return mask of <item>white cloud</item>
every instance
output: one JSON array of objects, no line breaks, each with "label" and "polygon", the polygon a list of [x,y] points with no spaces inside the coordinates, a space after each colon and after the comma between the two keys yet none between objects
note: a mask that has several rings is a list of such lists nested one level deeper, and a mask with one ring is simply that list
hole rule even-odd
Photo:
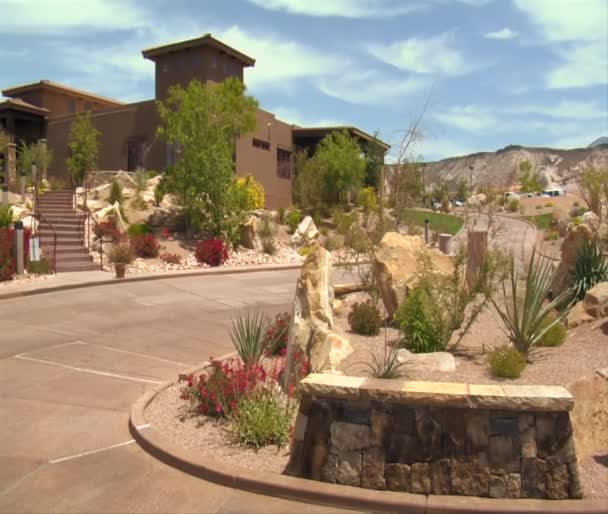
[{"label": "white cloud", "polygon": [[316,84],[320,91],[327,95],[353,104],[382,105],[398,104],[399,99],[430,88],[430,82],[427,78],[413,77],[394,78],[385,76],[379,72],[370,70],[363,72],[343,74],[339,76],[319,79]]},{"label": "white cloud", "polygon": [[308,127],[347,126],[351,124],[339,118],[316,118],[312,116],[303,114],[301,111],[292,107],[282,106],[278,106],[268,110],[275,114],[276,118],[286,123],[297,125],[303,127]]},{"label": "white cloud", "polygon": [[533,24],[539,27],[544,41],[562,61],[546,75],[546,86],[550,89],[584,87],[608,83],[608,6],[606,0],[537,0],[533,2],[528,0],[514,0],[516,6],[528,15]]},{"label": "white cloud", "polygon": [[502,121],[498,120],[494,113],[487,109],[479,106],[471,105],[465,106],[454,106],[446,111],[433,113],[431,116],[443,124],[458,128],[469,132],[478,133],[490,130],[496,130],[499,126],[504,126]]},{"label": "white cloud", "polygon": [[404,2],[397,0],[248,0],[260,8],[276,11],[283,11],[295,14],[320,17],[370,18],[381,18],[401,15],[426,8],[423,2],[408,2],[406,6]]},{"label": "white cloud", "polygon": [[115,0],[87,0],[85,6],[81,0],[53,0],[52,5],[46,0],[0,0],[0,12],[5,13],[0,24],[0,33],[55,33],[62,34],[65,30],[84,28],[94,28],[100,30],[132,29],[147,23],[146,13],[133,3]]},{"label": "white cloud", "polygon": [[515,31],[514,31],[507,27],[506,27],[497,31],[485,33],[484,37],[488,39],[504,40],[508,40],[516,38],[519,34]]},{"label": "white cloud", "polygon": [[538,114],[553,118],[569,118],[579,120],[608,119],[608,112],[607,114],[608,105],[600,105],[595,102],[589,101],[562,101],[554,105],[550,105],[532,104],[515,106],[504,109],[504,112],[515,114]]},{"label": "white cloud", "polygon": [[413,38],[388,44],[374,44],[369,46],[368,51],[378,59],[401,69],[419,73],[451,75],[458,75],[466,73],[472,69],[471,65],[465,59],[461,52],[454,48],[452,33],[444,33],[439,35],[427,38]]}]

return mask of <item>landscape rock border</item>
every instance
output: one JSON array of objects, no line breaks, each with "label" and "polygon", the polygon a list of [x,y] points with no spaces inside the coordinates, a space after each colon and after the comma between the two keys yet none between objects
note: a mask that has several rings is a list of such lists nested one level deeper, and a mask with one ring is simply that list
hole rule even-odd
[{"label": "landscape rock border", "polygon": [[[606,514],[606,499],[592,500],[536,500],[532,499],[500,500],[485,498],[414,494],[372,490],[332,484],[260,471],[253,474],[247,469],[229,465],[214,459],[206,457],[166,440],[147,423],[144,413],[146,407],[161,392],[177,383],[173,381],[167,381],[141,396],[132,406],[129,421],[129,430],[136,442],[148,453],[166,464],[191,475],[224,486],[255,493],[297,501],[333,506],[340,508],[391,512],[395,511],[426,514],[510,513],[565,514]],[[195,373],[205,366],[198,366],[185,372],[185,374]]]}]

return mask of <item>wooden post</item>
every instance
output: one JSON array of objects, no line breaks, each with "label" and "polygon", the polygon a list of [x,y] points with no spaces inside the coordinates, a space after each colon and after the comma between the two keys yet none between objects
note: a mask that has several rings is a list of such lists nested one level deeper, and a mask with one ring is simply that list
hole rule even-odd
[{"label": "wooden post", "polygon": [[10,185],[16,185],[17,178],[16,171],[16,144],[12,143],[9,143],[7,149],[5,163],[6,170],[5,171],[4,180],[5,184]]},{"label": "wooden post", "polygon": [[488,235],[487,231],[469,231],[467,235],[467,255],[466,278],[466,283],[469,288],[474,287],[477,281],[480,272],[484,264],[486,259]]}]

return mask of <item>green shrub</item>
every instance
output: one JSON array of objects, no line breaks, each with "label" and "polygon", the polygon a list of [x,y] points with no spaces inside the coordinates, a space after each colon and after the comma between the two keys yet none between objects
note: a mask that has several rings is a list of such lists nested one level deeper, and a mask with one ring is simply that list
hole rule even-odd
[{"label": "green shrub", "polygon": [[268,255],[274,255],[278,249],[276,241],[274,237],[262,237],[261,239],[263,252]]},{"label": "green shrub", "polygon": [[13,219],[12,206],[9,204],[5,205],[3,203],[0,207],[0,228],[9,228],[13,223]]},{"label": "green shrub", "polygon": [[252,176],[248,175],[249,176],[236,178],[233,184],[234,194],[236,199],[237,207],[242,210],[247,211],[263,209],[265,204],[265,194],[263,186]]},{"label": "green shrub", "polygon": [[233,418],[233,428],[236,436],[240,443],[257,449],[269,445],[275,445],[282,447],[288,444],[291,415],[278,393],[267,390],[259,390],[250,395],[241,398]]},{"label": "green shrub", "polygon": [[42,258],[37,261],[29,261],[26,266],[26,269],[29,274],[34,274],[43,275],[52,273],[52,264],[50,260],[46,258]]},{"label": "green shrub", "polygon": [[281,225],[285,224],[286,218],[286,212],[284,207],[280,207],[278,210],[278,220]]},{"label": "green shrub", "polygon": [[343,248],[344,244],[344,236],[338,234],[333,236],[327,236],[325,243],[325,248],[329,251],[335,251]]},{"label": "green shrub", "polygon": [[355,219],[354,215],[346,213],[339,209],[334,210],[334,221],[336,225],[336,231],[340,234],[346,236],[346,235],[354,223]]},{"label": "green shrub", "polygon": [[555,323],[556,315],[549,315],[542,324],[543,328],[549,327],[548,329],[536,344],[542,347],[555,347],[563,344],[567,336],[567,331],[565,325],[559,320]]},{"label": "green shrub", "polygon": [[154,190],[154,202],[156,206],[160,206],[163,200],[166,193],[165,182],[161,179],[155,187]]},{"label": "green shrub", "polygon": [[510,200],[507,206],[507,209],[511,212],[516,212],[518,211],[520,207],[520,203],[518,199],[516,199],[514,198]]},{"label": "green shrub", "polygon": [[378,334],[382,325],[382,320],[378,308],[369,301],[364,303],[355,303],[352,308],[348,316],[348,320],[351,330],[357,334],[370,336]]},{"label": "green shrub", "polygon": [[402,345],[414,353],[422,353],[442,351],[446,348],[449,339],[445,325],[433,310],[433,304],[424,288],[418,286],[413,288],[399,307],[395,315],[395,320],[402,334]]},{"label": "green shrub", "polygon": [[261,224],[258,230],[258,235],[262,238],[272,238],[276,235],[277,229],[275,223],[269,215],[264,215],[261,220]]},{"label": "green shrub", "polygon": [[239,314],[232,321],[230,329],[230,336],[233,344],[241,360],[245,366],[255,365],[259,363],[264,353],[266,344],[265,331],[267,321],[266,316],[257,312],[252,313],[246,312],[245,315]]},{"label": "green shrub", "polygon": [[367,252],[370,248],[370,241],[366,232],[363,228],[356,224],[352,224],[345,236],[345,245],[353,250],[356,254],[363,254]]},{"label": "green shrub", "polygon": [[151,227],[146,223],[139,223],[137,224],[132,224],[128,227],[127,232],[130,237],[143,236],[152,233]]},{"label": "green shrub", "polygon": [[312,219],[315,224],[316,227],[319,227],[322,221],[322,215],[320,210],[314,210],[311,215]]},{"label": "green shrub", "polygon": [[502,378],[518,378],[526,366],[526,357],[515,348],[506,344],[505,346],[498,348],[491,353],[488,361],[495,375]]},{"label": "green shrub", "polygon": [[358,192],[357,199],[357,205],[362,208],[365,213],[368,213],[376,209],[378,205],[376,192],[373,187],[367,187],[362,189]]},{"label": "green shrub", "polygon": [[573,285],[572,290],[578,301],[584,299],[585,293],[598,283],[608,281],[608,259],[604,254],[600,243],[598,239],[594,239],[581,242],[577,250],[574,267],[571,273],[571,278]]},{"label": "green shrub", "polygon": [[122,205],[124,201],[124,197],[122,192],[122,188],[119,182],[114,178],[111,183],[110,193],[108,201],[112,206],[117,202]]},{"label": "green shrub", "polygon": [[303,257],[307,257],[310,253],[311,252],[311,248],[310,246],[306,246],[299,249],[298,250],[298,254]]},{"label": "green shrub", "polygon": [[109,253],[109,259],[111,263],[116,264],[124,264],[126,265],[132,263],[135,257],[132,250],[130,246],[125,244],[114,244]]},{"label": "green shrub", "polygon": [[294,233],[302,220],[301,212],[297,209],[292,209],[287,216],[286,221],[289,228],[289,233]]},{"label": "green shrub", "polygon": [[544,240],[547,241],[551,241],[558,240],[559,238],[559,234],[558,232],[554,230],[550,230],[550,231],[545,232],[544,236]]},{"label": "green shrub", "polygon": [[535,209],[538,210],[542,210],[543,206],[542,208],[542,205],[539,204],[535,206]]}]

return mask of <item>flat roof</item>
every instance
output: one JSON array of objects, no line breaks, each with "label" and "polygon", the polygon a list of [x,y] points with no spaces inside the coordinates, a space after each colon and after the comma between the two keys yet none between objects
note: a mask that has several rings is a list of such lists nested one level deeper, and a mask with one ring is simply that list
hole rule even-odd
[{"label": "flat roof", "polygon": [[57,90],[57,91],[74,96],[79,96],[106,103],[117,105],[124,105],[124,102],[71,87],[48,80],[42,80],[37,82],[13,87],[2,90],[3,96],[14,96],[26,92],[42,88]]},{"label": "flat roof", "polygon": [[13,98],[1,99],[0,97],[0,110],[5,110],[12,109],[24,112],[28,112],[45,116],[49,113],[49,110],[33,105],[18,98]]},{"label": "flat roof", "polygon": [[[349,132],[350,134],[359,138],[370,142],[374,140],[373,136],[353,126],[342,126],[320,127],[302,127],[294,126],[292,130],[294,135],[304,137],[324,137],[328,134],[335,131],[345,130]],[[390,145],[378,139],[377,138],[378,145],[386,151],[390,150]]]},{"label": "flat roof", "polygon": [[238,60],[246,66],[255,66],[255,59],[248,56],[229,46],[215,38],[209,32],[201,37],[142,50],[142,54],[144,58],[152,60],[158,56],[183,50],[207,46],[217,49],[229,55]]}]

